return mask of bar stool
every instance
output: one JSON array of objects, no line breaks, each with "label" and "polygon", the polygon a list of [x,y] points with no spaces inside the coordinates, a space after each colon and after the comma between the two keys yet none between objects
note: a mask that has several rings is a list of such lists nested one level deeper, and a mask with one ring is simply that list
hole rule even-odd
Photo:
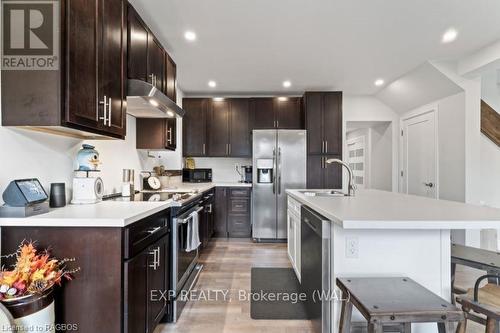
[{"label": "bar stool", "polygon": [[433,322],[437,323],[439,333],[454,333],[454,324],[464,320],[463,312],[459,308],[436,295],[411,279],[406,277],[383,278],[375,277],[367,277],[363,278],[338,278],[336,284],[342,292],[342,308],[339,329],[339,333],[351,333],[351,316],[354,305],[368,322],[368,333],[382,333],[384,329],[391,327],[391,333],[395,326],[400,332],[411,333],[411,323],[420,323]]}]

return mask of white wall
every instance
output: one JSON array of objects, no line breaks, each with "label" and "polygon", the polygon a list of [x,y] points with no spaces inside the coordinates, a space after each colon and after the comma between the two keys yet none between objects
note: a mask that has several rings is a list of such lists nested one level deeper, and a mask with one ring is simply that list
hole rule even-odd
[{"label": "white wall", "polygon": [[[362,122],[371,121],[388,122],[392,123],[391,130],[392,142],[396,143],[398,142],[399,126],[398,126],[400,117],[396,112],[376,98],[372,96],[362,96],[344,95],[343,100],[343,110],[344,132],[346,127],[346,122]],[[398,145],[394,144],[392,147],[392,191],[398,191],[398,158],[399,154],[398,149]],[[347,159],[345,155],[343,159]]]},{"label": "white wall", "polygon": [[393,172],[392,167],[392,155],[393,149],[397,149],[397,142],[393,142],[392,134],[394,125],[391,123],[386,123],[375,126],[370,129],[371,138],[370,143],[371,141],[370,180],[371,188],[382,190],[391,191],[393,186],[392,177]]}]

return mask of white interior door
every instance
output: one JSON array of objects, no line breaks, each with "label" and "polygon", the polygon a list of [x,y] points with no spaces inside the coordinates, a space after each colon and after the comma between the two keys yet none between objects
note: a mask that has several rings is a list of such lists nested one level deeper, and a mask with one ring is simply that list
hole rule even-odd
[{"label": "white interior door", "polygon": [[353,172],[354,182],[357,188],[360,189],[368,188],[368,182],[367,171],[368,167],[366,161],[366,157],[367,153],[365,137],[361,136],[360,137],[354,138],[347,141],[348,158],[348,162]]},{"label": "white interior door", "polygon": [[437,198],[438,193],[437,164],[437,141],[435,112],[433,111],[403,120],[402,127],[403,157],[402,192],[409,194]]}]

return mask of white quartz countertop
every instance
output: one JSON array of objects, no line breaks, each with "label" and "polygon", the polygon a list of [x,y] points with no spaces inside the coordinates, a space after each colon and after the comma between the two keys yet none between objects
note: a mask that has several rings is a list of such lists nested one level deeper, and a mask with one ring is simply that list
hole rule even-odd
[{"label": "white quartz countertop", "polygon": [[52,209],[48,213],[26,218],[0,218],[0,226],[19,226],[34,227],[38,226],[51,227],[124,227],[135,222],[175,205],[172,201],[158,202],[139,202],[117,201],[103,201],[95,204],[83,205],[68,205],[62,208]]},{"label": "white quartz countertop", "polygon": [[[0,226],[22,226],[31,227],[35,226],[58,227],[124,227],[156,213],[174,206],[180,205],[172,200],[161,202],[119,201],[106,200],[96,204],[82,205],[73,205],[69,204],[63,208],[51,209],[49,213],[39,215],[26,218],[0,218]],[[200,194],[213,188],[218,186],[231,187],[251,187],[253,184],[233,183],[216,183],[174,183],[171,188],[165,191],[174,192],[183,192],[198,191]]]},{"label": "white quartz countertop", "polygon": [[443,200],[439,200],[416,196],[376,190],[358,190],[355,197],[312,197],[304,195],[298,190],[287,190],[288,194],[299,202],[308,206],[315,211],[346,229],[477,229],[500,228],[500,209]]}]

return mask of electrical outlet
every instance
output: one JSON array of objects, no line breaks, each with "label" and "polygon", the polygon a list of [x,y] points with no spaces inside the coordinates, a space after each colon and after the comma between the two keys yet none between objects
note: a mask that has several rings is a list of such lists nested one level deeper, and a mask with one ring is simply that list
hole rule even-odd
[{"label": "electrical outlet", "polygon": [[346,240],[346,250],[345,248],[346,253],[345,254],[346,258],[358,258],[359,256],[359,242],[357,237],[347,237]]}]

